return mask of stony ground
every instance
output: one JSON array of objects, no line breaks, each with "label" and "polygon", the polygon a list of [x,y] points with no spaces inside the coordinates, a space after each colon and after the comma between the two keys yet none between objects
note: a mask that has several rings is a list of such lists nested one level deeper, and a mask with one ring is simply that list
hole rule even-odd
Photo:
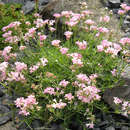
[{"label": "stony ground", "polygon": [[[75,12],[79,12],[80,10],[79,5],[80,7],[80,2],[86,1],[88,5],[88,9],[94,12],[94,16],[93,14],[94,19],[98,22],[99,20],[100,15],[101,17],[102,12],[107,14],[110,11],[106,10],[105,9],[101,3],[100,0],[86,0],[88,1],[84,0],[60,0],[60,5],[61,5],[63,6],[56,5],[56,10],[54,11],[59,10],[59,11],[66,10],[71,10]],[[114,15],[113,15],[111,19],[111,23],[109,27],[113,30],[115,39],[118,39],[116,38],[120,39],[120,38],[123,34],[123,33],[120,29],[118,25],[119,25],[119,22]],[[14,127],[12,122],[11,121],[2,126],[0,126],[0,130],[16,130],[16,128]]]}]

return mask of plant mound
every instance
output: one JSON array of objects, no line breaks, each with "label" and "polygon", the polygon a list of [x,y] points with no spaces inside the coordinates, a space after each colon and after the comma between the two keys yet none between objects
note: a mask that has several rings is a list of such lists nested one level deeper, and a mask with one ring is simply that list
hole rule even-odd
[{"label": "plant mound", "polygon": [[[82,2],[82,8],[80,13],[74,13],[71,11],[63,11],[60,13],[54,14],[55,20],[44,20],[36,13],[31,21],[15,21],[2,28],[4,40],[5,43],[9,43],[9,46],[5,47],[1,52],[0,65],[0,76],[1,84],[7,88],[10,94],[15,94],[18,98],[13,102],[19,110],[19,114],[24,115],[24,122],[30,122],[33,120],[38,119],[44,122],[49,123],[54,122],[58,120],[62,120],[64,126],[66,129],[73,119],[73,118],[85,128],[86,127],[93,128],[96,121],[94,114],[94,109],[99,109],[105,111],[107,108],[102,99],[103,92],[108,88],[114,87],[121,80],[121,74],[126,62],[125,63],[124,57],[127,52],[126,46],[130,43],[130,38],[123,38],[118,42],[113,41],[113,36],[112,31],[107,28],[111,17],[105,14],[100,19],[100,23],[98,24],[90,18],[94,14],[86,9],[86,4]],[[57,30],[58,22],[62,21],[61,30]],[[121,113],[127,116],[127,108]],[[118,98],[114,98],[117,105],[119,101]],[[128,102],[127,106],[130,106]]]}]

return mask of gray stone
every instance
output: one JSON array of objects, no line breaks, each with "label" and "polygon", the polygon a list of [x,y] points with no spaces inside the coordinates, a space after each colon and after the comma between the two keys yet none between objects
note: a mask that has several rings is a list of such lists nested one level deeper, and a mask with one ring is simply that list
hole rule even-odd
[{"label": "gray stone", "polygon": [[32,12],[34,10],[35,6],[35,2],[27,1],[29,2],[25,2],[27,3],[22,7],[22,9],[24,13],[24,14],[28,14]]},{"label": "gray stone", "polygon": [[124,2],[125,2],[129,4],[130,4],[130,0],[124,0]]},{"label": "gray stone", "polygon": [[111,126],[109,127],[108,127],[104,130],[115,130],[115,128]]},{"label": "gray stone", "polygon": [[7,4],[8,3],[12,3],[23,4],[28,1],[30,0],[3,0],[1,1]]},{"label": "gray stone", "polygon": [[122,130],[128,130],[130,129],[126,126],[122,126],[121,129]]},{"label": "gray stone", "polygon": [[0,96],[1,98],[4,94],[4,93],[1,89],[0,91]]},{"label": "gray stone", "polygon": [[5,106],[0,104],[0,125],[1,125],[5,123],[11,119],[11,111],[9,110],[10,109]]},{"label": "gray stone", "polygon": [[[26,14],[32,13],[33,10],[34,12],[35,6],[35,1],[27,1],[23,7],[22,8],[22,9],[25,15]],[[39,3],[38,9],[41,10],[44,6],[50,2],[50,0],[39,0],[38,4]]]},{"label": "gray stone", "polygon": [[119,8],[121,3],[121,1],[119,0],[108,0],[109,6],[109,7],[114,8]]},{"label": "gray stone", "polygon": [[[114,102],[113,103],[113,98],[116,97],[121,98],[127,101],[128,100],[130,99],[130,66],[128,66],[130,65],[126,66],[122,75],[122,77],[125,81],[125,82],[124,86],[118,86],[111,89],[107,89],[104,93],[103,98],[105,101],[106,102],[114,109],[116,109],[116,106]],[[130,119],[130,116],[127,117]]]},{"label": "gray stone", "polygon": [[100,128],[95,128],[92,130],[100,130]]}]

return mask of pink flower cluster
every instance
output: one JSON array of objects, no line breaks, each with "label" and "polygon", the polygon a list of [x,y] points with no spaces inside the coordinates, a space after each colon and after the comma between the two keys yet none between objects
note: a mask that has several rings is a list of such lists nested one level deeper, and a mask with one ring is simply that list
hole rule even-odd
[{"label": "pink flower cluster", "polygon": [[88,26],[95,24],[95,22],[93,20],[89,19],[85,21],[85,24],[90,25]]},{"label": "pink flower cluster", "polygon": [[49,20],[45,20],[43,21],[42,19],[38,18],[38,20],[37,18],[35,22],[34,20],[34,24],[36,24],[36,28],[41,28],[45,26],[47,23],[48,25]]},{"label": "pink flower cluster", "polygon": [[122,115],[127,116],[128,116],[129,113],[130,115],[130,102],[124,100],[117,97],[114,97],[114,100],[113,100],[116,105],[120,105],[119,104],[121,105],[121,109],[119,108],[121,110],[119,110]]},{"label": "pink flower cluster", "polygon": [[7,31],[9,32],[5,32],[2,36],[5,38],[5,42],[8,43],[12,43],[17,44],[18,42],[19,40],[20,42],[20,38],[19,37],[15,35],[15,36],[12,35],[12,31]]},{"label": "pink flower cluster", "polygon": [[82,67],[83,66],[83,62],[81,61],[82,55],[78,53],[70,53],[72,54],[67,54],[67,56],[71,56],[72,58],[73,65],[77,65],[78,67]]},{"label": "pink flower cluster", "polygon": [[32,66],[32,67],[29,68],[30,72],[31,73],[35,72],[40,66],[41,65],[39,61],[37,64]]},{"label": "pink flower cluster", "polygon": [[101,97],[97,94],[101,91],[94,86],[89,86],[78,90],[76,94],[79,100],[80,100],[84,103],[89,103],[94,101],[95,100],[100,100]]},{"label": "pink flower cluster", "polygon": [[29,31],[26,33],[25,33],[24,37],[23,37],[26,42],[27,40],[28,42],[29,38],[34,38],[36,32],[36,28],[33,27],[27,30]]},{"label": "pink flower cluster", "polygon": [[31,73],[35,72],[38,68],[39,69],[40,66],[46,66],[48,62],[49,61],[45,58],[40,58],[40,62],[39,62],[35,65],[34,65],[29,68],[30,72]]},{"label": "pink flower cluster", "polygon": [[48,62],[49,61],[45,58],[42,58],[40,59],[41,63],[42,66],[46,66]]},{"label": "pink flower cluster", "polygon": [[16,106],[19,108],[20,108],[19,114],[26,116],[30,115],[30,114],[29,110],[33,110],[34,108],[38,103],[36,100],[35,96],[33,95],[29,95],[26,99],[22,97],[18,98],[14,101]]},{"label": "pink flower cluster", "polygon": [[63,109],[67,104],[61,101],[57,102],[57,101],[49,106],[52,108],[57,109]]},{"label": "pink flower cluster", "polygon": [[62,41],[58,40],[54,40],[50,43],[54,46],[57,47],[59,47],[59,43]]},{"label": "pink flower cluster", "polygon": [[108,16],[103,16],[105,17],[100,17],[100,22],[103,22],[108,23],[110,21],[110,17]]},{"label": "pink flower cluster", "polygon": [[21,23],[18,21],[16,21],[9,24],[9,25],[2,28],[3,33],[4,32],[11,28],[17,29],[20,25]]},{"label": "pink flower cluster", "polygon": [[67,95],[66,93],[64,97],[66,97],[64,98],[70,101],[75,98],[74,97],[73,95],[72,97],[72,93],[68,93]]},{"label": "pink flower cluster", "polygon": [[79,73],[81,74],[76,75],[77,78],[80,82],[90,84],[91,82],[91,81],[87,75],[85,74]]},{"label": "pink flower cluster", "polygon": [[69,49],[64,47],[60,47],[60,51],[63,55],[67,53]]},{"label": "pink flower cluster", "polygon": [[110,42],[106,40],[104,40],[100,43],[102,44],[97,46],[98,52],[103,52],[104,51],[106,53],[114,55],[114,56],[117,55],[120,50],[122,50],[121,46],[118,44]]},{"label": "pink flower cluster", "polygon": [[120,38],[120,42],[123,46],[127,44],[130,44],[130,38],[126,37],[121,39]]},{"label": "pink flower cluster", "polygon": [[85,41],[82,42],[78,41],[76,43],[78,46],[80,50],[85,50],[87,45],[87,42]]},{"label": "pink flower cluster", "polygon": [[64,12],[63,10],[62,15],[62,16],[66,16],[64,17],[69,18],[69,20],[65,22],[68,26],[73,27],[77,25],[81,17],[81,15],[76,13],[74,13],[70,11]]},{"label": "pink flower cluster", "polygon": [[8,66],[8,62],[4,62],[0,63],[0,81],[2,81],[6,79],[6,70]]},{"label": "pink flower cluster", "polygon": [[44,89],[44,93],[43,91],[44,94],[55,95],[56,93],[54,89],[55,88],[50,87],[46,87],[48,88]]},{"label": "pink flower cluster", "polygon": [[10,53],[12,48],[11,46],[7,46],[7,48],[6,46],[2,52],[2,56],[4,57],[4,61],[8,61],[11,57],[14,57],[15,59],[16,55],[15,53]]},{"label": "pink flower cluster", "polygon": [[58,84],[61,86],[65,87],[70,83],[68,81],[64,80],[63,80]]},{"label": "pink flower cluster", "polygon": [[121,5],[122,10],[121,8],[118,12],[119,15],[123,15],[124,14],[130,10],[130,6],[127,6],[127,4],[123,3]]},{"label": "pink flower cluster", "polygon": [[63,34],[65,35],[67,40],[69,40],[71,37],[73,33],[74,32],[67,31]]},{"label": "pink flower cluster", "polygon": [[23,70],[27,70],[27,65],[24,63],[19,62],[15,62],[16,70],[17,72],[21,72]]},{"label": "pink flower cluster", "polygon": [[8,73],[7,81],[13,82],[11,81],[16,81],[19,82],[17,81],[25,82],[25,78],[23,74],[20,72],[14,71],[16,72],[10,71],[12,72]]},{"label": "pink flower cluster", "polygon": [[116,76],[117,70],[115,69],[114,68],[111,72],[113,76]]}]

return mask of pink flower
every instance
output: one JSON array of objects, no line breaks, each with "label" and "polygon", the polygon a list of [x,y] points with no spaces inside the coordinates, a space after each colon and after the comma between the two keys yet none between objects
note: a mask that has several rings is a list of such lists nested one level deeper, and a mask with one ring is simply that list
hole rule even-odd
[{"label": "pink flower", "polygon": [[61,46],[60,51],[63,55],[67,53],[69,49],[67,48],[62,48]]},{"label": "pink flower", "polygon": [[26,46],[21,46],[20,45],[19,50],[23,51],[22,50],[26,49]]},{"label": "pink flower", "polygon": [[108,33],[109,31],[107,28],[103,27],[99,27],[98,30],[99,32],[104,33]]},{"label": "pink flower", "polygon": [[63,34],[65,35],[67,40],[71,39],[70,38],[73,33],[74,32],[67,31]]},{"label": "pink flower", "polygon": [[88,82],[89,84],[90,80],[86,75],[87,74],[83,74],[81,73],[77,75],[76,74],[77,79],[82,82],[85,83],[83,82]]},{"label": "pink flower", "polygon": [[100,17],[100,21],[103,22],[108,23],[110,21],[110,17],[108,16],[103,16],[105,17]]},{"label": "pink flower", "polygon": [[56,29],[52,27],[51,27],[48,29],[52,32],[54,32]]},{"label": "pink flower", "polygon": [[73,27],[79,22],[77,21],[72,21],[68,22],[65,22],[68,26]]},{"label": "pink flower", "polygon": [[78,65],[80,67],[84,66],[83,65],[83,61],[82,63],[81,59],[75,58],[72,59],[73,64]]},{"label": "pink flower", "polygon": [[29,95],[26,99],[22,97],[16,99],[14,102],[16,106],[16,107],[20,108],[19,114],[26,116],[30,115],[30,112],[27,110],[34,109],[34,105],[35,107],[38,103],[36,100],[35,96],[33,95]]},{"label": "pink flower", "polygon": [[86,20],[85,23],[89,25],[93,25],[95,22],[90,19]]},{"label": "pink flower", "polygon": [[38,18],[36,17],[40,17],[41,16],[37,13],[35,13],[34,16],[34,17]]},{"label": "pink flower", "polygon": [[59,13],[55,13],[53,16],[56,18],[60,18],[61,16]]},{"label": "pink flower", "polygon": [[102,45],[99,45],[97,46],[98,52],[102,52],[104,49]]},{"label": "pink flower", "polygon": [[56,93],[54,89],[55,88],[50,87],[46,87],[48,88],[44,89],[44,93],[43,91],[44,94],[55,95]]},{"label": "pink flower", "polygon": [[57,109],[55,108],[62,109],[67,105],[67,104],[60,101],[59,103],[55,103],[51,104],[51,107]]},{"label": "pink flower", "polygon": [[90,26],[90,30],[96,31],[98,29],[97,26],[92,26],[94,25]]},{"label": "pink flower", "polygon": [[87,42],[85,41],[81,42],[77,41],[76,43],[78,46],[80,50],[85,50],[87,45]]},{"label": "pink flower", "polygon": [[126,38],[122,38],[120,41],[121,44],[124,45],[128,43],[129,45],[130,43],[130,38],[124,37]]},{"label": "pink flower", "polygon": [[90,128],[94,128],[94,124],[93,123],[89,123],[85,125],[87,126],[85,127]]},{"label": "pink flower", "polygon": [[112,46],[112,42],[106,41],[108,40],[103,40],[101,43],[104,48],[106,48],[110,46]]},{"label": "pink flower", "polygon": [[115,69],[114,68],[111,72],[113,76],[117,76],[116,75],[117,70]]},{"label": "pink flower", "polygon": [[68,81],[64,80],[63,80],[58,84],[61,86],[65,87],[70,83]]},{"label": "pink flower", "polygon": [[27,70],[27,65],[24,63],[19,62],[15,62],[16,70],[16,71],[21,72],[23,70]]},{"label": "pink flower", "polygon": [[72,96],[72,93],[68,93],[69,94],[65,94],[64,98],[65,96],[66,99],[72,101],[70,100],[74,99],[74,96]]},{"label": "pink flower", "polygon": [[40,65],[39,61],[37,64],[32,66],[32,67],[29,68],[30,72],[31,73],[35,72],[40,66]]},{"label": "pink flower", "polygon": [[42,64],[42,66],[46,66],[48,62],[49,61],[45,58],[41,58],[40,60]]},{"label": "pink flower", "polygon": [[121,15],[123,15],[127,12],[124,10],[118,10],[118,14]]},{"label": "pink flower", "polygon": [[15,72],[11,71],[8,75],[8,76],[7,80],[11,82],[12,81],[19,81],[24,82],[25,80],[25,78],[23,74],[19,72]]},{"label": "pink flower", "polygon": [[121,101],[118,97],[114,97],[114,102],[115,104],[119,104],[122,103],[122,99]]},{"label": "pink flower", "polygon": [[42,41],[46,40],[47,36],[45,35],[40,35],[39,37],[40,41]]},{"label": "pink flower", "polygon": [[28,21],[26,21],[25,24],[29,26],[32,24]]},{"label": "pink flower", "polygon": [[54,40],[50,43],[54,46],[57,47],[59,47],[59,43],[62,41],[58,40]]},{"label": "pink flower", "polygon": [[72,12],[73,11],[62,11],[61,14],[61,16],[66,16],[64,17],[69,18],[71,16]]}]

